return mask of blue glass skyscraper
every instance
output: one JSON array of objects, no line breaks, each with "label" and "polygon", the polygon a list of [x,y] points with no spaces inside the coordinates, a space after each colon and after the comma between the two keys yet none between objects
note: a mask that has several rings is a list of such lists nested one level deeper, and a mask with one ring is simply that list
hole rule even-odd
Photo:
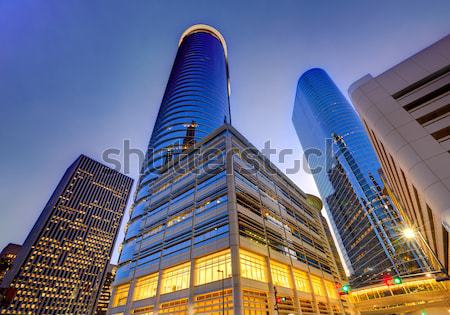
[{"label": "blue glass skyscraper", "polygon": [[226,46],[221,34],[211,27],[204,25],[195,25],[184,32],[180,39],[179,47],[165,91],[149,144],[149,150],[147,154],[147,163],[142,169],[143,176],[140,187],[157,177],[159,168],[192,145],[226,122],[230,122],[229,91],[229,81]]},{"label": "blue glass skyscraper", "polygon": [[179,47],[165,91],[149,144],[145,162],[141,171],[141,176],[137,191],[134,215],[140,215],[145,208],[138,202],[149,196],[151,192],[151,182],[158,177],[159,170],[178,155],[223,124],[230,122],[229,90],[229,80],[226,44],[221,34],[212,27],[205,25],[194,25],[186,30],[182,35],[179,42]]},{"label": "blue glass skyscraper", "polygon": [[[315,68],[304,73],[299,79],[293,114],[293,122],[304,151],[312,153],[307,159],[336,234],[340,247],[352,276],[351,281],[354,286],[377,283],[384,277],[410,275],[424,272],[429,270],[428,264],[415,243],[406,242],[401,234],[404,223],[398,211],[391,201],[384,188],[384,184],[380,175],[380,165],[357,114],[324,70]],[[307,149],[319,149],[313,151]]]},{"label": "blue glass skyscraper", "polygon": [[[151,195],[157,194],[152,184],[158,177],[161,171],[167,164],[217,128],[230,121],[229,90],[229,80],[226,44],[221,34],[211,26],[198,24],[188,28],[182,35],[179,42],[179,46],[149,143],[148,149],[137,188],[134,202],[124,242],[125,245],[139,233],[145,233],[147,215],[152,205]],[[125,246],[126,250],[122,250],[117,273],[117,277],[129,273],[130,265],[126,263],[147,249]]]}]

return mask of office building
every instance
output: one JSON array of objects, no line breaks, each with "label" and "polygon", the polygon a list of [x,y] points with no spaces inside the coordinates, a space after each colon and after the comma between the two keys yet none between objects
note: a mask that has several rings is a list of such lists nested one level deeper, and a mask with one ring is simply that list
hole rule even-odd
[{"label": "office building", "polygon": [[341,278],[343,282],[348,282],[348,277],[342,262],[337,248],[330,229],[329,224],[326,220],[326,218],[322,215],[321,220],[322,218],[322,225],[324,226],[325,234],[330,244],[330,248],[336,262],[337,269]]},{"label": "office building", "polygon": [[141,219],[130,224],[127,230],[114,283],[113,296],[108,314],[206,314],[210,315],[231,314],[325,314],[340,314],[349,313],[348,304],[340,293],[342,283],[338,269],[323,222],[320,210],[322,206],[320,199],[304,193],[241,135],[229,125],[224,125],[167,165],[152,184],[153,194],[146,200],[147,210],[141,214]]},{"label": "office building", "polygon": [[2,284],[8,291],[8,295],[11,299],[6,307],[2,308],[0,314],[93,314],[113,248],[116,237],[125,209],[132,183],[132,179],[81,154],[66,171],[26,239],[13,267],[6,275]]},{"label": "office building", "polygon": [[104,281],[101,289],[96,309],[96,311],[95,315],[106,315],[110,301],[111,301],[112,291],[112,284],[114,280],[116,271],[117,271],[117,266],[109,263],[106,273]]},{"label": "office building", "polygon": [[381,163],[388,184],[407,216],[412,226],[427,242],[429,246],[437,255],[443,267],[449,271],[450,197],[450,35],[446,37],[377,76],[366,75],[352,85],[349,92],[355,107],[362,119]]},{"label": "office building", "polygon": [[405,223],[384,188],[379,172],[380,166],[359,117],[328,75],[324,70],[315,68],[307,71],[299,78],[292,120],[304,151],[311,153],[308,159],[309,166],[312,172],[351,276],[350,281],[353,287],[360,287],[380,283],[385,276],[397,276],[402,277],[434,271],[416,243],[403,237],[401,230],[405,227]]},{"label": "office building", "polygon": [[[318,198],[304,194],[237,132],[230,125],[229,86],[226,43],[218,31],[206,25],[195,25],[184,32],[181,37],[177,55],[150,141],[149,149],[122,247],[113,289],[113,295],[108,314],[211,314],[273,314],[275,308],[282,314],[325,311],[343,315],[347,305],[337,291],[342,282],[323,227],[320,212],[321,203]],[[257,165],[268,166],[267,170],[251,171],[247,155],[251,150],[257,158]]]},{"label": "office building", "polygon": [[168,81],[149,143],[145,162],[141,170],[142,176],[139,182],[137,200],[148,196],[151,182],[158,176],[159,170],[163,166],[224,123],[230,122],[229,91],[229,81],[226,44],[221,34],[212,27],[205,25],[194,25],[186,30],[181,36],[177,53]]},{"label": "office building", "polygon": [[12,265],[16,258],[21,248],[21,245],[10,243],[0,252],[0,283],[1,283],[7,271],[11,269]]}]

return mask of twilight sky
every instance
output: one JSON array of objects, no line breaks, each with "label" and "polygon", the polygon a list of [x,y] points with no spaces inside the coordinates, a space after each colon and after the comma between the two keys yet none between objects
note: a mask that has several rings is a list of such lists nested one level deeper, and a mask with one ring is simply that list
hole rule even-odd
[{"label": "twilight sky", "polygon": [[[116,1],[76,1],[0,0],[0,135],[2,140],[0,171],[0,249],[10,242],[22,243],[66,169],[81,152],[100,161],[102,152],[109,148],[122,148],[124,139],[129,139],[132,147],[144,150],[148,142],[176,51],[179,35],[192,24],[203,23],[216,27],[224,36],[228,44],[231,85],[232,124],[257,147],[262,148],[265,141],[270,140],[274,148],[294,148],[296,154],[280,166],[283,170],[301,156],[300,145],[290,120],[297,79],[307,69],[318,66],[326,69],[345,94],[349,85],[367,73],[378,74],[449,33],[450,29],[450,4],[449,0],[419,1],[410,0],[362,1],[274,1],[211,1],[148,0]],[[290,177],[306,192],[317,193],[312,177],[302,171]],[[130,176],[137,178],[139,166],[136,159],[131,159]]]}]

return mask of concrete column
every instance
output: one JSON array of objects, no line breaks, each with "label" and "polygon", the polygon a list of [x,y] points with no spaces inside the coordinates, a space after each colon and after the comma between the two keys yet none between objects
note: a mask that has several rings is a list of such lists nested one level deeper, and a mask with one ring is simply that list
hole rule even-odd
[{"label": "concrete column", "polygon": [[234,314],[243,314],[243,304],[242,306],[243,297],[241,283],[241,277],[239,255],[239,231],[237,209],[236,194],[233,169],[232,140],[230,136],[227,136],[226,141],[226,160],[225,160],[227,188],[229,223],[229,236],[231,256],[232,272],[233,303]]},{"label": "concrete column", "polygon": [[289,266],[289,270],[292,283],[292,287],[294,292],[294,306],[296,310],[297,308],[297,313],[301,315],[302,313],[300,305],[299,300],[298,292],[296,287],[292,264],[292,258],[291,261],[291,266]]}]

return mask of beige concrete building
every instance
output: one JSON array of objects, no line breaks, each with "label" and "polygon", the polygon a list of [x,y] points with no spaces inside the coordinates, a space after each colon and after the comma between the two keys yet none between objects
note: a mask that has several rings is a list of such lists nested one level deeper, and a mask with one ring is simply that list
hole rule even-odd
[{"label": "beige concrete building", "polygon": [[[184,157],[172,161],[153,184],[155,190],[146,213],[145,225],[152,228],[124,241],[116,278],[113,284],[113,297],[107,314],[114,315],[140,314],[145,315],[167,314],[176,315],[202,314],[207,315],[297,315],[316,314],[343,315],[352,313],[345,295],[340,294],[342,281],[321,212],[322,204],[319,198],[304,193],[241,135],[229,125],[225,125],[214,132],[186,152]],[[144,255],[134,255],[130,261],[124,260],[130,247],[149,248]],[[127,234],[134,227],[129,224]]]},{"label": "beige concrete building", "polygon": [[364,123],[381,163],[387,182],[411,223],[417,237],[423,237],[437,255],[442,265],[449,271],[450,194],[450,36],[446,36],[434,44],[379,75],[375,77],[368,74],[353,84],[349,90],[350,96]]}]

